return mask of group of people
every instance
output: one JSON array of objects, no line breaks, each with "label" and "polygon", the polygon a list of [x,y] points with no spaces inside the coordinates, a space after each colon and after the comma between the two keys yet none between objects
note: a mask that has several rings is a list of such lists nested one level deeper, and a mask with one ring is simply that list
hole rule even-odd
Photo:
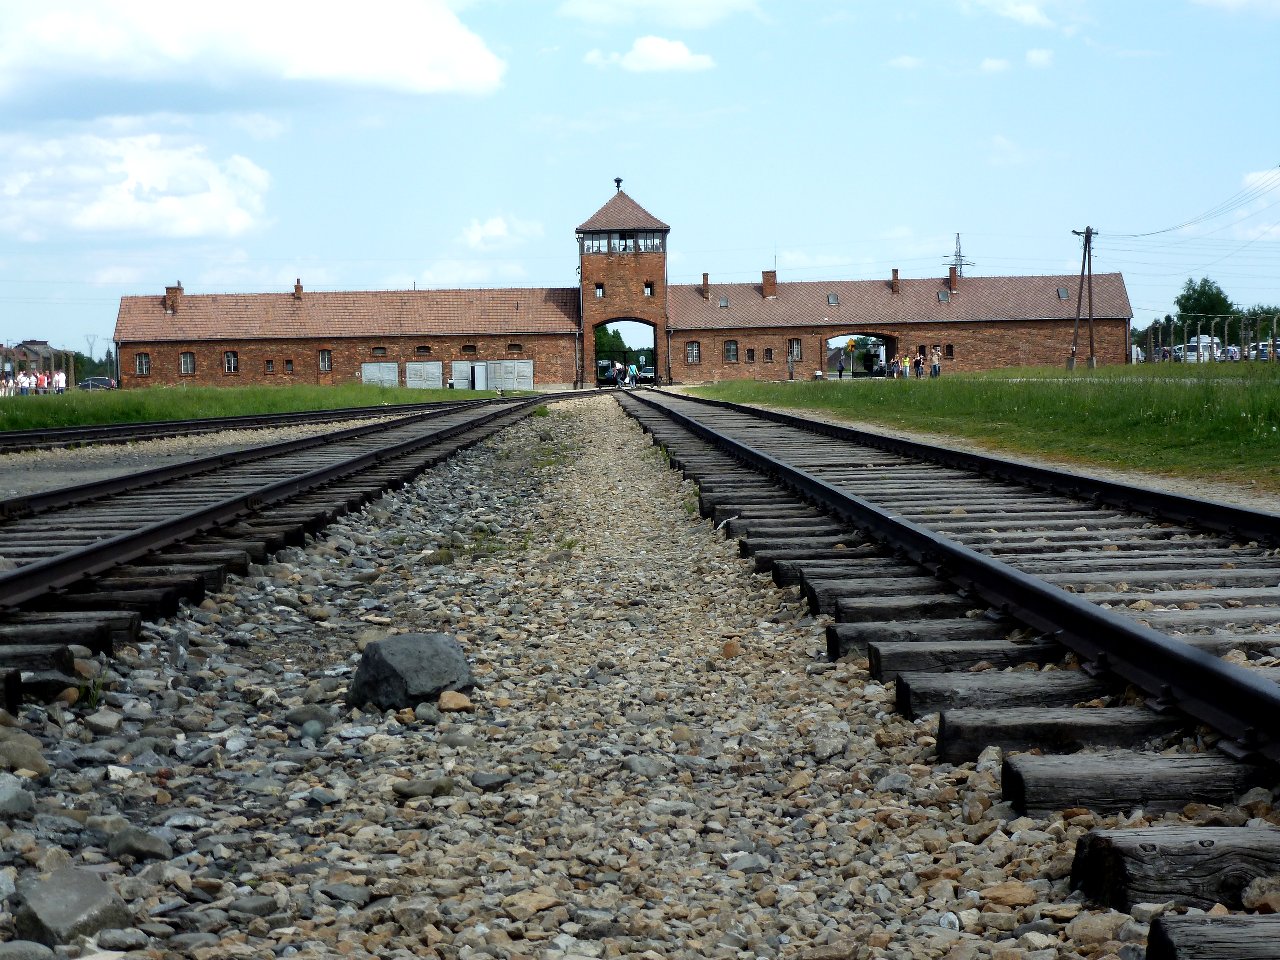
[{"label": "group of people", "polygon": [[17,374],[7,371],[0,377],[0,396],[23,396],[41,394],[64,394],[67,387],[67,376],[64,370],[46,371],[34,371],[20,370]]},{"label": "group of people", "polygon": [[[926,356],[921,352],[913,356],[903,354],[892,357],[889,364],[888,376],[893,379],[914,377],[922,379],[925,375]],[[942,352],[936,345],[929,354],[929,378],[938,378],[941,374]]]},{"label": "group of people", "polygon": [[637,365],[633,363],[625,367],[620,361],[614,361],[614,375],[615,383],[620,387],[635,387],[639,373]]}]

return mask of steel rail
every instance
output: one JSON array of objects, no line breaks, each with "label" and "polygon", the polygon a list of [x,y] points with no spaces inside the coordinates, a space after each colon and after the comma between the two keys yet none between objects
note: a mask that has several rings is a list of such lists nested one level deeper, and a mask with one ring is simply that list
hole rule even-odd
[{"label": "steel rail", "polygon": [[231,521],[334,480],[357,473],[373,465],[452,438],[545,401],[543,396],[490,409],[480,416],[352,457],[245,493],[234,495],[216,502],[56,556],[36,561],[0,575],[0,608],[13,607],[31,599],[71,585],[80,580],[141,557],[157,549]]},{"label": "steel rail", "polygon": [[22,452],[27,450],[100,444],[121,444],[140,440],[232,430],[256,429],[349,419],[364,419],[382,416],[405,416],[443,406],[457,407],[486,402],[482,400],[442,401],[397,405],[385,405],[265,414],[255,414],[182,420],[147,421],[125,424],[91,424],[72,426],[0,431],[0,453]]},{"label": "steel rail", "polygon": [[[631,394],[638,401],[658,411],[702,439],[793,490],[940,577],[981,597],[983,601],[1038,629],[1080,655],[1085,660],[1125,679],[1156,699],[1155,707],[1173,706],[1220,731],[1233,742],[1229,751],[1239,756],[1259,755],[1280,763],[1280,686],[1238,666],[1096,605],[900,517],[807,472],[719,432],[686,415],[638,394]],[[758,413],[752,408],[738,408],[739,412]]]},{"label": "steel rail", "polygon": [[[341,430],[219,453],[70,487],[61,488],[0,500],[0,521],[30,516],[111,495],[144,488],[226,467],[272,457],[282,456],[348,439],[392,430],[405,425],[410,415],[378,424],[359,425]],[[470,408],[471,404],[436,406],[411,415],[419,419],[432,419]],[[498,401],[480,401],[477,407]]]},{"label": "steel rail", "polygon": [[1187,524],[1245,539],[1280,545],[1280,514],[1086,476],[1081,474],[937,446],[805,418],[801,416],[724,401],[669,394],[689,402],[731,410],[812,433],[859,444],[914,459],[921,459],[1075,498],[1087,500],[1181,524]]}]

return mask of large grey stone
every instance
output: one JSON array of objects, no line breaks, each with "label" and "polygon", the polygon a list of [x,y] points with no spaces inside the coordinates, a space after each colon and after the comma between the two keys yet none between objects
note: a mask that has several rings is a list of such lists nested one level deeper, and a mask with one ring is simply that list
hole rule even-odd
[{"label": "large grey stone", "polygon": [[25,940],[15,940],[0,944],[0,960],[56,960],[57,954],[47,946],[33,941]]},{"label": "large grey stone", "polygon": [[171,846],[165,839],[135,826],[128,826],[109,837],[107,850],[110,856],[116,858],[127,855],[137,860],[156,859],[170,859],[174,855]]},{"label": "large grey stone", "polygon": [[102,929],[130,926],[132,918],[127,907],[106,882],[95,874],[68,865],[58,869],[45,879],[36,879],[18,885],[24,903],[15,916],[15,929],[20,937],[49,945],[66,944],[78,935],[91,935]]},{"label": "large grey stone", "polygon": [[466,690],[473,686],[472,672],[461,647],[452,637],[442,633],[419,634],[413,633],[394,636],[371,642],[365,648],[347,693],[347,702],[354,707],[371,704],[380,710],[414,707],[425,701],[434,701],[445,690]]}]

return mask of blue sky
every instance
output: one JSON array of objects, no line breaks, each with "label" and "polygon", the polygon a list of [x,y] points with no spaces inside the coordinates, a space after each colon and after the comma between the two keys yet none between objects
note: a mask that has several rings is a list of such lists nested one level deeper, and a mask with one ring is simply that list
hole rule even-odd
[{"label": "blue sky", "polygon": [[223,0],[215,5],[135,0],[0,0],[0,341],[39,338],[102,355],[122,295],[157,295],[178,279],[190,293],[289,291],[296,277],[309,289],[575,285],[575,228],[610,197],[616,175],[633,198],[671,226],[670,281],[751,281],[776,264],[780,281],[943,275],[959,232],[969,274],[1077,273],[1081,251],[1072,229],[1097,228],[1094,270],[1124,272],[1139,326],[1168,311],[1186,277],[1212,276],[1240,306],[1280,301],[1280,0],[364,0]]}]

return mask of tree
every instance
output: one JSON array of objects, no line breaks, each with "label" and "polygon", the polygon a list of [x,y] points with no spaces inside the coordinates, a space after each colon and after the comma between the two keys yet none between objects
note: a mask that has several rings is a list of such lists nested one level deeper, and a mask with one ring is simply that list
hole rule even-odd
[{"label": "tree", "polygon": [[595,328],[594,334],[595,338],[595,353],[598,358],[611,358],[615,356],[619,359],[626,354],[627,348],[620,330],[616,329],[611,330],[603,324]]},{"label": "tree", "polygon": [[1185,343],[1197,334],[1210,335],[1210,330],[1222,340],[1223,344],[1240,343],[1240,329],[1239,310],[1217,283],[1206,277],[1197,283],[1188,278],[1181,292],[1174,302],[1178,312],[1176,319],[1180,336]]}]

